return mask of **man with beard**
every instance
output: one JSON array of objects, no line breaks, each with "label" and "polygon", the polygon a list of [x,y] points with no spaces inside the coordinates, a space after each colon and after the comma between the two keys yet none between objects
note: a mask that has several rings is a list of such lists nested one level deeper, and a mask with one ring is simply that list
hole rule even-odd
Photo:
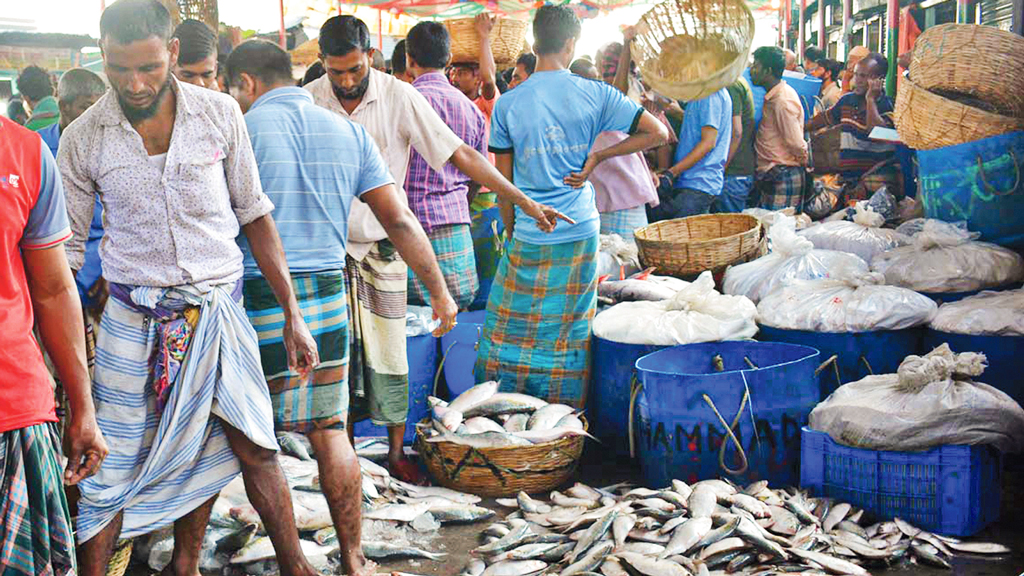
[{"label": "man with beard", "polygon": [[[482,154],[463,143],[435,112],[427,100],[410,85],[370,67],[370,32],[363,21],[348,15],[327,19],[319,34],[320,56],[327,74],[304,87],[312,93],[316,103],[365,127],[377,144],[396,183],[405,182],[411,149],[415,149],[432,169],[439,170],[449,162],[466,175],[522,209],[545,232],[553,230],[558,213],[531,200],[498,173]],[[405,458],[402,444],[408,407],[408,370],[405,329],[407,269],[384,229],[365,204],[355,201],[349,219],[346,269],[350,319],[350,386],[352,390],[351,422],[367,419],[388,428],[390,470],[401,479],[419,480],[420,471]]]},{"label": "man with beard", "polygon": [[100,249],[111,295],[103,314],[93,381],[99,429],[118,440],[95,478],[82,482],[77,531],[80,575],[104,575],[115,540],[142,535],[174,522],[175,546],[168,572],[181,576],[197,574],[201,548],[212,505],[219,491],[242,471],[248,495],[274,545],[283,575],[316,574],[301,552],[288,487],[277,461],[271,402],[259,359],[258,340],[241,305],[242,254],[234,239],[244,231],[255,258],[283,310],[282,336],[290,367],[303,374],[318,365],[317,350],[294,296],[282,247],[271,216],[273,205],[261,190],[257,168],[243,119],[236,103],[227,95],[179,82],[171,75],[178,53],[167,10],[158,0],[120,0],[104,10],[100,23],[100,45],[111,90],[64,132],[59,155],[73,235],[68,247],[71,268],[81,267],[95,193],[99,194],[104,211],[105,236]]}]

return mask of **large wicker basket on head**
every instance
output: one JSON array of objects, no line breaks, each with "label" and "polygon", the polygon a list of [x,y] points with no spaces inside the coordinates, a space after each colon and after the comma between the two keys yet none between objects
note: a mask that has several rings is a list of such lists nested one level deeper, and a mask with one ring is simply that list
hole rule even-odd
[{"label": "large wicker basket on head", "polygon": [[[475,448],[451,442],[426,442],[423,434],[431,426],[429,418],[417,425],[418,430],[416,448],[434,481],[445,487],[482,496],[497,497],[514,495],[521,491],[532,493],[549,491],[566,482],[574,473],[583,450],[585,438],[581,436],[574,436],[534,445],[496,448]],[[588,422],[582,417],[585,428]]]},{"label": "large wicker basket on head", "polygon": [[755,258],[759,255],[763,245],[760,222],[755,217],[744,214],[706,214],[678,219],[662,221],[637,229],[635,234],[640,260],[644,267],[655,267],[658,273],[680,277],[689,277],[709,270],[718,271],[729,265]]},{"label": "large wicker basket on head", "polygon": [[902,141],[909,147],[920,150],[927,150],[956,145],[1014,131],[1024,130],[1024,119],[998,115],[939,95],[925,89],[906,77],[898,90],[894,114],[896,127]]},{"label": "large wicker basket on head", "polygon": [[1005,116],[1024,117],[1024,37],[990,26],[970,24],[942,24],[928,29],[915,41],[909,77],[920,87],[931,91],[961,94],[974,97],[990,105],[993,111]]},{"label": "large wicker basket on head", "polygon": [[735,82],[746,66],[755,30],[755,22],[751,12],[744,0],[668,0],[656,6],[644,15],[636,27],[636,35],[631,44],[631,56],[638,66],[642,77],[655,91],[667,97],[685,101],[701,99]]},{"label": "large wicker basket on head", "polygon": [[162,2],[171,14],[172,24],[175,27],[184,20],[189,19],[197,20],[205,23],[215,32],[219,30],[218,0],[162,0]]},{"label": "large wicker basket on head", "polygon": [[[513,65],[523,50],[527,28],[527,22],[508,18],[497,18],[490,33],[490,42],[493,58],[499,67]],[[444,22],[449,32],[451,39],[452,63],[475,63],[479,62],[480,40],[473,18],[450,19]]]}]

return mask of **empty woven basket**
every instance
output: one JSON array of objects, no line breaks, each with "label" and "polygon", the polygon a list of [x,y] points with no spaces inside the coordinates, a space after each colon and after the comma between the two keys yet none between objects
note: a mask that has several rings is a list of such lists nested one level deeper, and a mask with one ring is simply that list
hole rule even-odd
[{"label": "empty woven basket", "polygon": [[894,116],[897,130],[903,142],[913,149],[928,150],[965,143],[1014,131],[1024,130],[1024,119],[998,115],[944,97],[923,88],[907,77],[903,82],[897,95]]},{"label": "empty woven basket", "polygon": [[755,28],[754,16],[743,0],[668,0],[656,6],[644,15],[636,27],[637,34],[631,44],[632,59],[637,63],[644,80],[657,92],[667,97],[685,101],[701,99],[733,83],[741,74],[747,63]]},{"label": "empty woven basket", "polygon": [[757,218],[746,214],[706,214],[652,223],[635,231],[635,237],[641,263],[646,267],[655,267],[660,274],[686,278],[708,270],[716,272],[729,265],[758,257],[763,244],[761,236],[761,226]]},{"label": "empty woven basket", "polygon": [[161,0],[170,13],[172,19],[172,23],[175,27],[184,20],[188,19],[192,19],[204,22],[208,26],[215,32],[219,29],[218,0]]},{"label": "empty woven basket", "polygon": [[[491,48],[495,63],[500,67],[514,64],[519,56],[523,51],[528,22],[506,18],[499,18],[495,22],[490,35]],[[444,22],[449,32],[451,39],[452,63],[475,63],[479,61],[480,39],[475,27],[475,23],[473,18],[450,19]]]}]

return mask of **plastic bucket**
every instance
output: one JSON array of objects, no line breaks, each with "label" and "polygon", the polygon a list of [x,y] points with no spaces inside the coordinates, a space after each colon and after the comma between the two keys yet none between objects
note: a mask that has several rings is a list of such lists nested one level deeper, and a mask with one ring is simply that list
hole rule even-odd
[{"label": "plastic bucket", "polygon": [[476,362],[479,337],[484,325],[485,310],[458,313],[456,326],[449,332],[441,337],[441,349],[444,375],[448,390],[449,399],[453,398],[464,392],[475,385],[474,369]]},{"label": "plastic bucket", "polygon": [[[726,476],[739,483],[767,480],[774,485],[795,485],[799,479],[800,431],[820,397],[816,370],[820,362],[820,353],[811,347],[782,343],[747,341],[727,341],[685,345],[664,349],[640,358],[636,364],[642,385],[637,396],[638,418],[636,424],[641,468],[646,485],[653,488],[667,486],[674,477],[688,482]],[[749,465],[743,471],[741,453],[727,435],[726,428],[704,397],[709,398],[728,425],[738,420],[733,430]],[[739,413],[747,389],[750,399]],[[720,463],[720,449],[724,439],[727,445]],[[721,358],[722,372],[716,366],[716,358]]]},{"label": "plastic bucket", "polygon": [[[409,404],[404,441],[405,445],[412,444],[415,438],[415,425],[428,415],[427,397],[432,394],[437,364],[437,338],[429,334],[419,336],[407,337],[407,356],[409,367]],[[354,424],[354,434],[358,437],[388,435],[385,427],[373,425],[370,420],[364,420]]]},{"label": "plastic bucket", "polygon": [[[822,363],[836,355],[835,367],[825,365],[820,374],[821,394],[819,399],[823,400],[840,386],[872,374],[894,373],[906,356],[920,353],[923,334],[923,328],[912,328],[903,330],[843,333],[828,333],[782,329],[760,325],[758,338],[763,341],[797,344],[811,347],[820,351]],[[835,374],[838,368],[839,382]]]},{"label": "plastic bucket", "polygon": [[[783,81],[796,90],[805,112],[805,121],[813,117],[816,100],[820,93],[822,80],[799,73],[784,70]],[[766,90],[759,86],[755,86],[750,77],[749,67],[743,71],[743,77],[751,88],[753,96],[755,126],[760,124],[763,106]]]},{"label": "plastic bucket", "polygon": [[664,348],[664,346],[630,344],[620,343],[596,337],[592,338],[592,378],[588,404],[587,417],[591,424],[590,430],[602,443],[602,453],[614,456],[629,456],[629,409],[632,384],[637,373],[635,367],[636,361],[643,356]]},{"label": "plastic bucket", "polygon": [[1000,336],[957,334],[937,331],[929,328],[925,330],[922,351],[926,353],[943,343],[948,343],[952,351],[960,353],[970,351],[984,353],[987,359],[987,367],[977,380],[1003,391],[1024,407],[1024,368],[1024,336]]},{"label": "plastic bucket", "polygon": [[1010,133],[939,149],[918,151],[920,198],[926,217],[950,221],[966,220],[969,230],[981,232],[981,240],[1016,248],[1024,248],[1024,221],[1019,216],[1024,210],[1024,132]]}]

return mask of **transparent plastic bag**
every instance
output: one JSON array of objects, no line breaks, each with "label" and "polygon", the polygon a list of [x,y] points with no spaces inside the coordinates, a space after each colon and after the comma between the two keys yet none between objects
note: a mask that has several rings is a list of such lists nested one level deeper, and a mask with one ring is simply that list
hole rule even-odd
[{"label": "transparent plastic bag", "polygon": [[836,272],[837,278],[794,282],[773,292],[761,300],[757,306],[759,323],[781,329],[839,333],[905,329],[925,324],[936,314],[937,306],[932,299],[907,289],[884,285],[884,277],[877,272],[843,277],[843,272]]},{"label": "transparent plastic bag", "polygon": [[868,273],[868,264],[858,256],[843,252],[815,249],[810,240],[797,235],[793,217],[780,217],[768,232],[771,252],[751,262],[729,267],[723,279],[723,291],[727,294],[745,296],[756,303],[776,289],[796,280],[809,280],[831,277],[832,270],[842,268],[857,274]]},{"label": "transparent plastic bag", "polygon": [[771,226],[778,219],[783,216],[788,216],[795,219],[795,226],[796,230],[801,230],[812,225],[812,221],[810,217],[805,214],[795,214],[795,208],[790,207],[775,211],[755,207],[744,209],[742,213],[752,216],[758,219],[766,231],[770,230]]},{"label": "transparent plastic bag", "polygon": [[866,203],[862,202],[857,205],[852,221],[837,221],[825,222],[801,231],[799,235],[810,240],[816,249],[833,250],[855,254],[869,263],[876,254],[911,243],[909,237],[895,230],[880,227],[885,223],[884,215],[873,211]]},{"label": "transparent plastic bag", "polygon": [[661,301],[624,302],[613,306],[599,313],[594,319],[593,328],[594,335],[603,339],[627,344],[670,345],[747,338],[752,338],[757,331],[755,320],[756,308],[747,298],[719,294],[714,288],[714,281],[710,272],[704,272],[693,282],[679,291],[672,299]]},{"label": "transparent plastic bag", "polygon": [[1004,452],[1020,452],[1024,447],[1024,409],[1005,393],[991,386],[972,380],[983,375],[985,356],[975,353],[954,354],[945,343],[925,356],[907,356],[895,374],[875,375],[842,386],[811,412],[809,422],[811,428],[829,434],[832,439],[844,445],[877,450],[922,451],[945,445],[971,445],[990,444]]},{"label": "transparent plastic bag", "polygon": [[948,333],[999,336],[1024,336],[1024,289],[1001,291],[985,291],[973,296],[954,302],[943,304],[929,325],[935,330]]},{"label": "transparent plastic bag", "polygon": [[967,231],[966,223],[949,223],[932,219],[914,219],[900,226],[897,231],[911,236],[911,244],[893,249],[875,256],[871,263],[872,270],[884,274],[888,284],[901,286],[923,293],[952,293],[967,292],[1002,286],[1024,279],[1024,257],[1006,248],[975,240],[979,234]]},{"label": "transparent plastic bag", "polygon": [[598,275],[603,276],[607,275],[613,279],[619,279],[620,275],[627,277],[639,271],[640,267],[637,247],[635,242],[626,240],[616,234],[601,235],[599,241],[598,266]]}]

